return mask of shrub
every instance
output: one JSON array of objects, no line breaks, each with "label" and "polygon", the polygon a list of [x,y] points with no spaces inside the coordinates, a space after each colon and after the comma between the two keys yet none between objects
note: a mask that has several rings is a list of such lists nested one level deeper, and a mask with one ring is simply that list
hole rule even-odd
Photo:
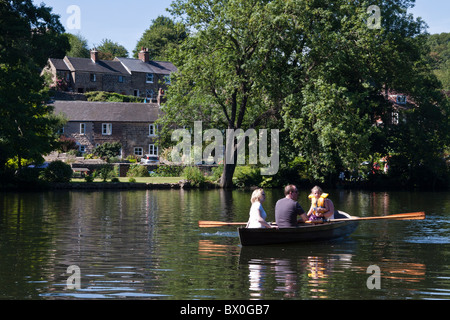
[{"label": "shrub", "polygon": [[183,166],[169,165],[161,165],[157,167],[156,171],[156,175],[162,177],[178,177],[182,175],[184,167]]},{"label": "shrub", "polygon": [[71,166],[63,162],[58,160],[59,161],[54,161],[50,163],[48,167],[43,170],[40,176],[40,178],[46,181],[51,182],[70,182],[70,181],[72,177],[73,173]]},{"label": "shrub", "polygon": [[145,166],[138,164],[132,164],[129,169],[127,173],[127,177],[149,177],[149,173],[146,166]]},{"label": "shrub", "polygon": [[102,158],[112,158],[118,156],[122,147],[120,143],[118,142],[107,142],[103,144],[98,146],[93,150],[93,154],[94,154]]},{"label": "shrub", "polygon": [[262,179],[259,168],[252,166],[236,166],[236,167],[233,178],[233,182],[236,186],[241,188],[247,186],[257,186],[261,183]]},{"label": "shrub", "polygon": [[205,182],[205,178],[202,171],[197,167],[188,166],[184,168],[183,174],[187,180],[189,180],[193,186],[198,186],[196,187],[202,186]]},{"label": "shrub", "polygon": [[113,166],[108,164],[104,164],[106,165],[102,165],[96,172],[96,175],[102,179],[104,183],[109,178],[113,178],[114,176],[115,175]]}]

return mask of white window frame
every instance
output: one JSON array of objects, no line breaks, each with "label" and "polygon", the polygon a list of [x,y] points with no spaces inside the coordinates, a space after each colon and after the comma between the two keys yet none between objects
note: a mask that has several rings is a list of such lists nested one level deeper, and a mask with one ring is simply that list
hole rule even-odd
[{"label": "white window frame", "polygon": [[112,123],[102,123],[102,135],[112,135]]},{"label": "white window frame", "polygon": [[157,126],[154,124],[149,124],[149,127],[148,136],[151,137],[157,136]]},{"label": "white window frame", "polygon": [[154,74],[152,73],[147,73],[146,76],[146,83],[154,83]]},{"label": "white window frame", "polygon": [[406,104],[407,100],[406,96],[404,95],[397,95],[396,100],[397,103],[400,104]]},{"label": "white window frame", "polygon": [[158,156],[158,146],[154,144],[149,144],[149,150],[148,154],[154,156]]},{"label": "white window frame", "polygon": [[79,133],[82,135],[85,135],[86,133],[86,123],[80,123],[80,129]]},{"label": "white window frame", "polygon": [[134,147],[134,155],[139,156],[143,156],[143,148],[141,147]]}]

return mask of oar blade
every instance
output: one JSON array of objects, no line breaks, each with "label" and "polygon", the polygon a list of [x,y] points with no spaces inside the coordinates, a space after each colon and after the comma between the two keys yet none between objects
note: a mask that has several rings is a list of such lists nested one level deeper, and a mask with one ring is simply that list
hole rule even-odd
[{"label": "oar blade", "polygon": [[199,221],[198,223],[199,227],[207,228],[208,227],[218,227],[227,226],[242,225],[246,225],[246,222],[231,222],[213,221]]}]

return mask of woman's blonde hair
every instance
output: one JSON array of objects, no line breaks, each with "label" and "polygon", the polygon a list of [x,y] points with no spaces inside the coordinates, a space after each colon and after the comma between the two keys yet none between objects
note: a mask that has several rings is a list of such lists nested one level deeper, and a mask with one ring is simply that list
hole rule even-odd
[{"label": "woman's blonde hair", "polygon": [[257,188],[259,189],[255,189],[252,194],[251,199],[251,203],[254,203],[256,201],[260,201],[263,195],[264,191],[262,188]]}]

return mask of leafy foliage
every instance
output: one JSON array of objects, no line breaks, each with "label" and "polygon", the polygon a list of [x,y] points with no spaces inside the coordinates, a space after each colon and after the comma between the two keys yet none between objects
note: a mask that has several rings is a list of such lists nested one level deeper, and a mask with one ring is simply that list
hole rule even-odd
[{"label": "leafy foliage", "polygon": [[[295,150],[292,159],[298,156],[307,161],[306,168],[311,178],[322,181],[344,168],[353,168],[376,152],[386,155],[398,148],[389,141],[406,144],[413,138],[432,147],[432,141],[441,141],[442,145],[448,145],[448,104],[440,92],[440,84],[432,74],[425,57],[427,51],[424,22],[406,12],[415,2],[411,0],[345,1],[315,1],[253,0],[245,1],[223,0],[175,0],[170,11],[182,20],[184,24],[194,31],[170,57],[180,71],[172,77],[174,84],[168,89],[168,99],[164,108],[161,135],[167,137],[175,122],[179,126],[192,126],[193,121],[203,120],[203,127],[209,126],[219,129],[278,128],[289,135],[290,142]],[[374,125],[380,118],[386,123],[393,109],[384,96],[391,90],[408,95],[419,107],[412,112],[422,116],[429,114],[425,122],[414,116],[408,117],[408,126],[424,129],[428,133],[424,135],[416,131],[408,135],[396,136],[388,126],[378,127]],[[370,14],[366,9],[371,5],[378,5],[382,10],[381,29],[369,28],[367,24]],[[229,186],[235,167],[225,162],[221,186]],[[424,123],[430,125],[429,129],[424,128]],[[437,137],[432,139],[431,132]]]},{"label": "leafy foliage", "polygon": [[43,104],[47,97],[43,90],[44,80],[40,76],[40,71],[46,64],[48,57],[63,57],[69,46],[68,38],[61,34],[64,30],[56,15],[52,14],[50,8],[44,5],[34,6],[31,0],[19,1],[0,1],[0,145],[0,171],[4,171],[8,159],[17,159],[21,171],[22,159],[41,161],[43,155],[56,148],[59,136],[55,133],[63,124],[60,117],[51,116],[52,108]]},{"label": "leafy foliage", "polygon": [[187,37],[187,31],[185,26],[180,23],[176,23],[170,18],[162,16],[159,16],[153,20],[151,25],[143,34],[138,42],[134,51],[134,57],[137,58],[139,53],[143,47],[149,49],[150,55],[150,59],[155,60],[168,60],[167,53],[169,49],[177,48],[180,43]]},{"label": "leafy foliage", "polygon": [[59,161],[54,161],[50,163],[48,167],[44,169],[44,170],[39,177],[45,181],[52,182],[70,182],[71,178],[72,178],[73,172],[71,166],[63,162],[58,160]]},{"label": "leafy foliage", "polygon": [[107,142],[100,145],[93,149],[93,154],[102,158],[106,158],[107,159],[112,158],[119,155],[122,147],[120,143],[118,142]]}]

